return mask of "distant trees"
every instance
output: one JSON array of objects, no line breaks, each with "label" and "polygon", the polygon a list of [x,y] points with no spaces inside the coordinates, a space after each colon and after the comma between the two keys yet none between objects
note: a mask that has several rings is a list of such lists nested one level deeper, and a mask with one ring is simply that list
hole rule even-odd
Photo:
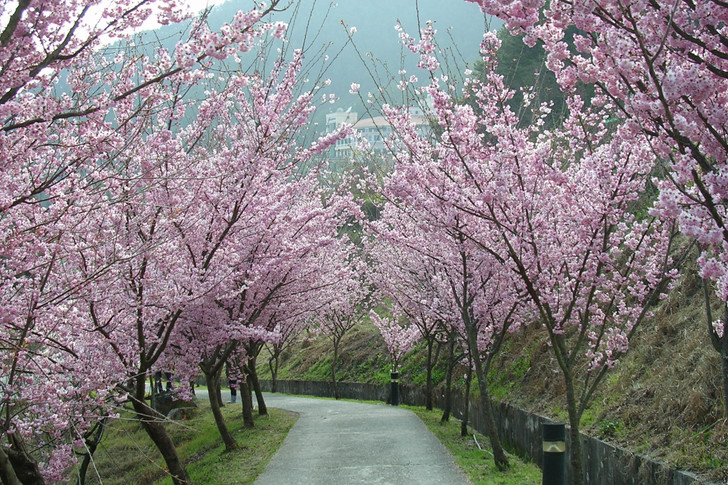
[{"label": "distant trees", "polygon": [[[511,35],[504,26],[498,31],[498,37],[501,42],[501,46],[498,50],[498,61],[495,72],[503,77],[505,85],[513,91],[513,95],[508,102],[509,108],[518,115],[521,125],[526,126],[540,116],[534,109],[547,102],[551,110],[543,119],[546,126],[550,128],[560,123],[568,112],[565,102],[566,97],[557,84],[555,74],[546,67],[546,53],[541,43],[530,46],[525,44],[523,35]],[[477,60],[473,65],[473,77],[485,81],[490,71],[482,60]],[[478,105],[473,105],[476,110]]]},{"label": "distant trees", "polygon": [[324,301],[317,311],[315,319],[317,330],[323,335],[330,339],[333,347],[333,353],[330,367],[332,388],[335,399],[341,399],[337,381],[337,373],[342,339],[359,324],[367,313],[369,291],[366,287],[361,264],[347,252],[347,244],[342,241],[341,245],[337,247],[332,247],[331,256],[334,262],[328,266],[331,272],[326,276],[331,278],[327,284],[327,292],[333,297]]},{"label": "distant trees", "polygon": [[392,366],[390,371],[398,372],[401,360],[417,341],[419,337],[419,333],[417,327],[413,325],[401,325],[396,316],[389,318],[385,317],[381,317],[372,310],[369,314],[372,322],[379,331],[383,338],[387,349]]}]

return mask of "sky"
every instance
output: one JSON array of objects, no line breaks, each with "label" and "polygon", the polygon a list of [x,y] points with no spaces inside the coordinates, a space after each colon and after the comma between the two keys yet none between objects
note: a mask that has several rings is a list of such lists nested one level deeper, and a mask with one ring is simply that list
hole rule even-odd
[{"label": "sky", "polygon": [[[180,4],[194,14],[199,12],[208,7],[218,5],[231,0],[177,0]],[[0,32],[4,30],[10,16],[16,9],[18,4],[17,0],[0,0]],[[100,0],[98,7],[90,9],[86,17],[86,25],[92,25],[100,16],[101,9],[107,6],[115,4],[114,0]],[[143,30],[150,30],[159,27],[159,24],[149,19],[144,25]],[[252,0],[245,5],[252,8]]]},{"label": "sky", "polygon": [[[192,13],[195,14],[209,7],[216,6],[231,0],[177,0],[181,5]],[[144,25],[142,30],[151,30],[159,27],[159,24],[151,20],[147,20]],[[113,3],[113,0],[103,0],[103,3]],[[247,6],[253,5],[251,1]]]}]

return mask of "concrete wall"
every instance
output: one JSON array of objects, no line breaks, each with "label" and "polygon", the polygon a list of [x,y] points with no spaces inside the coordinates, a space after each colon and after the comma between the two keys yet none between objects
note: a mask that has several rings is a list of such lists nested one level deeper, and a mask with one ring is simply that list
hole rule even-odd
[{"label": "concrete wall", "polygon": [[[691,473],[671,469],[663,463],[655,462],[644,456],[636,455],[592,437],[581,435],[588,483],[595,485],[719,485],[703,480]],[[541,466],[542,432],[542,423],[549,420],[545,417],[529,413],[506,403],[494,403],[494,411],[501,438],[507,448]],[[342,398],[389,402],[390,384],[376,384],[341,382],[337,384]],[[333,397],[332,385],[327,382],[291,380],[287,381],[278,380],[277,391],[282,393],[328,397]],[[403,404],[425,406],[424,389],[406,384],[400,384],[400,399]],[[470,425],[482,433],[484,429],[480,401],[470,399]],[[452,414],[458,418],[462,417],[466,399],[457,393],[453,398]],[[444,396],[437,393],[434,397],[436,407],[443,408]],[[271,391],[271,381],[260,380],[264,391]],[[569,479],[567,469],[567,484]]]}]

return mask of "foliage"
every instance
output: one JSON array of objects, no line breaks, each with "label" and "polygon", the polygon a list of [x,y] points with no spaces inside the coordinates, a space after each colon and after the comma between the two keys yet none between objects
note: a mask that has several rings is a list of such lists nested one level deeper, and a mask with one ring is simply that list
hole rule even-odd
[{"label": "foliage", "polygon": [[[503,77],[506,86],[514,93],[512,98],[507,102],[512,111],[518,115],[520,125],[526,126],[538,119],[538,114],[529,109],[529,106],[539,106],[543,103],[547,103],[552,111],[544,118],[544,126],[550,129],[562,121],[567,112],[566,96],[561,90],[553,73],[546,68],[546,54],[541,43],[537,43],[533,46],[525,45],[523,36],[510,35],[506,28],[502,27],[498,32],[498,37],[501,43],[498,53],[497,65],[495,72]],[[481,59],[474,63],[473,70],[475,78],[485,81],[490,70]],[[524,96],[533,97],[533,102],[529,104],[524,102]]]}]

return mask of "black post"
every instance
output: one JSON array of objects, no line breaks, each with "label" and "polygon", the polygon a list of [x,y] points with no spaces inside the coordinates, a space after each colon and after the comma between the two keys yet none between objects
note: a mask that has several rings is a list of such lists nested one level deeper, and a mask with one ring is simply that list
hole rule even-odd
[{"label": "black post", "polygon": [[542,485],[565,485],[565,464],[566,448],[565,439],[566,435],[565,430],[565,424],[561,423],[543,423],[543,476]]},{"label": "black post", "polygon": [[390,381],[391,389],[391,405],[396,406],[400,404],[399,392],[398,383],[398,372],[391,372],[391,383]]}]

